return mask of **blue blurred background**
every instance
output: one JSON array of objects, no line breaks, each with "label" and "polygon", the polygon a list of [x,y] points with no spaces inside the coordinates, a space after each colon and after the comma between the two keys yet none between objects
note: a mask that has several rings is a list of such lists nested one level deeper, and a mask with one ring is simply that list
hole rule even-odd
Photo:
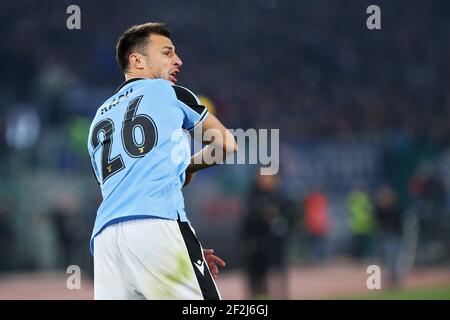
[{"label": "blue blurred background", "polygon": [[[229,128],[280,129],[280,173],[274,178],[260,178],[257,165],[227,165],[202,171],[185,191],[187,212],[204,246],[214,248],[228,263],[222,275],[241,274],[240,282],[247,291],[237,298],[260,297],[286,297],[284,288],[278,296],[263,284],[265,273],[291,274],[290,268],[326,267],[340,263],[365,266],[374,263],[386,265],[387,282],[400,287],[415,270],[449,270],[450,254],[450,91],[449,20],[450,5],[448,1],[296,1],[281,0],[213,1],[95,1],[5,1],[0,4],[0,62],[2,73],[0,82],[0,270],[5,282],[12,274],[64,271],[68,265],[79,265],[88,277],[92,277],[92,262],[88,242],[101,196],[91,170],[86,147],[88,128],[96,110],[124,80],[114,58],[117,38],[129,26],[150,21],[167,22],[173,31],[173,41],[184,64],[178,82],[202,96],[210,110]],[[366,8],[372,4],[380,5],[382,30],[366,29]],[[66,8],[73,3],[81,8],[81,30],[68,30]],[[297,298],[301,295],[289,294],[287,298]],[[448,272],[444,277],[450,283]]]}]

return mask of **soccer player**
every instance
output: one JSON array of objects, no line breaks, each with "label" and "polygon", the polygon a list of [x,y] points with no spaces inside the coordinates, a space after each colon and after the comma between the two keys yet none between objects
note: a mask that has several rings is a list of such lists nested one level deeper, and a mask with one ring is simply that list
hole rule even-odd
[{"label": "soccer player", "polygon": [[[213,278],[217,277],[219,268],[226,264],[210,250],[203,250],[187,217],[181,188],[191,181],[195,172],[221,162],[204,161],[214,151],[221,151],[224,159],[238,150],[233,135],[201,104],[195,94],[183,87],[176,85],[182,62],[176,53],[168,27],[162,23],[147,23],[129,28],[119,39],[116,48],[116,58],[125,75],[125,81],[112,96],[100,106],[90,127],[88,148],[94,173],[101,188],[103,200],[98,210],[91,240],[91,251],[94,257],[94,299],[221,299]],[[207,146],[191,158],[188,138],[179,134],[182,129],[203,133],[214,128],[218,133],[213,142],[200,140]]]}]

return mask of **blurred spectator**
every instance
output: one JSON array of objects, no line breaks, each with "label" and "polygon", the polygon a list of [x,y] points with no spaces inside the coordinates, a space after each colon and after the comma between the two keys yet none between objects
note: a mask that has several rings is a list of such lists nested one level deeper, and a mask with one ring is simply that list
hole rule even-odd
[{"label": "blurred spectator", "polygon": [[443,259],[447,256],[445,240],[447,237],[446,232],[449,231],[445,229],[448,219],[445,212],[446,208],[447,195],[447,191],[441,177],[439,177],[435,171],[435,166],[428,162],[420,165],[416,173],[411,179],[410,184],[410,188],[418,213],[419,235],[417,258],[417,264],[424,264],[436,262]]},{"label": "blurred spectator", "polygon": [[361,189],[353,189],[348,195],[346,201],[348,214],[347,219],[348,224],[353,237],[352,246],[352,252],[354,257],[359,258],[367,258],[371,256],[373,252],[373,238],[374,226],[373,205],[369,196]]},{"label": "blurred spectator", "polygon": [[89,227],[87,219],[83,216],[76,198],[69,194],[62,194],[60,197],[50,209],[47,215],[50,221],[56,236],[57,248],[57,267],[64,270],[70,265],[77,265],[82,268],[88,265],[86,256],[90,254],[87,244],[89,243]]},{"label": "blurred spectator", "polygon": [[328,211],[329,209],[327,196],[318,190],[316,190],[307,195],[304,201],[304,208],[305,212],[304,223],[308,238],[307,241],[309,245],[309,249],[312,253],[312,259],[316,262],[321,262],[325,259],[327,255],[326,242],[330,227],[329,215]]},{"label": "blurred spectator", "polygon": [[285,295],[287,290],[286,275],[287,251],[287,242],[289,234],[290,224],[288,215],[290,212],[286,205],[286,201],[279,192],[278,187],[278,177],[275,175],[258,175],[250,191],[248,199],[248,211],[243,223],[242,237],[244,260],[245,267],[249,277],[251,291],[253,297],[264,297],[270,294],[267,281],[268,272],[272,268],[279,272],[279,279],[281,288],[280,293]]},{"label": "blurred spectator", "polygon": [[0,271],[12,271],[14,267],[16,267],[14,259],[15,246],[13,225],[12,224],[13,222],[11,214],[13,212],[10,201],[0,196]]},{"label": "blurred spectator", "polygon": [[402,238],[403,216],[403,212],[397,203],[395,194],[393,190],[390,186],[384,185],[378,191],[376,197],[376,206],[375,213],[379,235],[381,242],[382,257],[383,263],[387,266],[388,276],[388,281],[390,285],[395,286],[399,285],[404,275],[404,251]]}]

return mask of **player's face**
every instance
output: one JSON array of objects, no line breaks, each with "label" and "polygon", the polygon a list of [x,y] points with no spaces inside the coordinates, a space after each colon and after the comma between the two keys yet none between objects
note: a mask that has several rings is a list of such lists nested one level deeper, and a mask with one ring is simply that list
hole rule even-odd
[{"label": "player's face", "polygon": [[168,80],[175,84],[177,81],[177,75],[180,71],[182,61],[175,52],[175,48],[172,42],[169,38],[155,34],[150,34],[150,42],[146,49],[145,70],[149,78],[156,78]]}]

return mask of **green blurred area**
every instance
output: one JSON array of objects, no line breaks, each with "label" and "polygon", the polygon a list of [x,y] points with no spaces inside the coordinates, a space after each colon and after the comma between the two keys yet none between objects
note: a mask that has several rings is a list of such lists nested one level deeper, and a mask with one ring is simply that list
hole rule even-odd
[{"label": "green blurred area", "polygon": [[443,285],[432,287],[423,288],[403,289],[395,289],[372,292],[368,294],[354,295],[349,295],[329,298],[335,300],[450,300],[450,284],[445,284],[447,285]]}]

